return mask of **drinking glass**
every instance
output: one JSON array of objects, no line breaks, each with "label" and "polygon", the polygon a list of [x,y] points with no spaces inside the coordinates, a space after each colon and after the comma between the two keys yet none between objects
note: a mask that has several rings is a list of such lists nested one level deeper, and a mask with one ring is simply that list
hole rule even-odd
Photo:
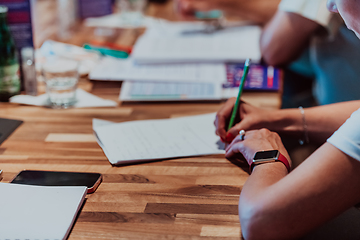
[{"label": "drinking glass", "polygon": [[43,65],[42,70],[42,74],[44,78],[46,86],[46,91],[48,95],[49,102],[52,108],[68,108],[72,106],[76,103],[76,91],[79,77],[78,70],[79,65],[77,61],[65,59],[51,59],[46,61]]},{"label": "drinking glass", "polygon": [[143,25],[144,17],[143,13],[147,2],[147,0],[118,0],[117,3],[118,7],[120,11],[120,16],[125,25],[127,25],[131,27],[137,27]]}]

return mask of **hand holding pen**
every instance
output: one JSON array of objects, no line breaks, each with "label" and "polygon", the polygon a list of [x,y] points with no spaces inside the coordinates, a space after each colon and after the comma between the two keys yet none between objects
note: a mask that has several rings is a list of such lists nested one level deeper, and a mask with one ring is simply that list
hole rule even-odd
[{"label": "hand holding pen", "polygon": [[249,130],[261,128],[266,126],[266,121],[269,110],[266,110],[258,108],[241,101],[242,92],[249,69],[250,65],[250,60],[248,59],[245,64],[243,74],[239,88],[238,98],[230,98],[225,104],[218,112],[214,123],[216,128],[216,134],[220,137],[223,142],[229,143],[238,135],[240,130]]}]

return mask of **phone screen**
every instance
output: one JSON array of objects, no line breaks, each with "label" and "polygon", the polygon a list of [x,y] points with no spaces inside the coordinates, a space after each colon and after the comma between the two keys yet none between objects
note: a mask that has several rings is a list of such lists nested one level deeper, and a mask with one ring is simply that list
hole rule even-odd
[{"label": "phone screen", "polygon": [[100,183],[102,179],[101,174],[97,173],[90,173],[68,172],[44,171],[23,170],[10,182],[13,183],[30,185],[51,186],[88,186],[88,193],[94,192],[97,187]]}]

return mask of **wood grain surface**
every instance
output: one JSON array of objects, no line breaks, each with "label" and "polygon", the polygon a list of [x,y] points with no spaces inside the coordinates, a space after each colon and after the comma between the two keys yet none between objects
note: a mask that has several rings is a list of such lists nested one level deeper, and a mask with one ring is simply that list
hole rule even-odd
[{"label": "wood grain surface", "polygon": [[[58,110],[40,107],[16,105],[0,103],[0,117],[18,119],[25,121],[0,147],[0,167],[4,172],[3,182],[9,182],[22,169],[39,170],[98,172],[103,174],[103,181],[95,193],[88,195],[86,201],[69,237],[70,240],[85,239],[239,239],[241,235],[237,206],[241,189],[248,176],[245,165],[239,166],[225,159],[223,155],[205,156],[173,159],[126,166],[112,166],[94,139],[92,127],[92,119],[97,118],[117,122],[122,122],[141,119],[159,119],[215,112],[221,107],[222,102],[208,103],[173,103],[121,104],[115,108],[91,108]],[[98,96],[117,101],[121,83],[115,82],[91,82],[86,79],[81,79],[80,86]],[[270,108],[278,108],[280,104],[280,92],[263,94],[259,93],[245,93],[244,98],[255,105]],[[94,35],[94,29],[79,25],[79,29],[67,42],[80,45],[90,39],[100,37]],[[162,15],[169,19],[173,17],[171,1],[164,5],[149,5],[148,13],[155,16]],[[132,44],[140,32],[122,31],[118,30],[111,40],[120,43]],[[39,8],[49,9],[54,8],[48,1],[38,0]],[[41,10],[50,15],[51,11]]]}]

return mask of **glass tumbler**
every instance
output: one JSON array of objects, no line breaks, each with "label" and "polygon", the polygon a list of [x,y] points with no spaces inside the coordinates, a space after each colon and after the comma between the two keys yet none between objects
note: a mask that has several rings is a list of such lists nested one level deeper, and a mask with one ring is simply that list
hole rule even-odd
[{"label": "glass tumbler", "polygon": [[143,25],[144,19],[144,13],[143,15],[147,2],[147,0],[118,0],[117,3],[118,7],[120,11],[120,15],[121,19],[124,23],[125,24],[131,27],[137,27]]},{"label": "glass tumbler", "polygon": [[51,107],[60,109],[72,107],[76,102],[76,91],[79,77],[78,70],[79,63],[77,61],[65,59],[50,59],[43,64],[42,69],[42,74],[44,78],[46,86],[46,92],[48,95],[49,102]]}]

